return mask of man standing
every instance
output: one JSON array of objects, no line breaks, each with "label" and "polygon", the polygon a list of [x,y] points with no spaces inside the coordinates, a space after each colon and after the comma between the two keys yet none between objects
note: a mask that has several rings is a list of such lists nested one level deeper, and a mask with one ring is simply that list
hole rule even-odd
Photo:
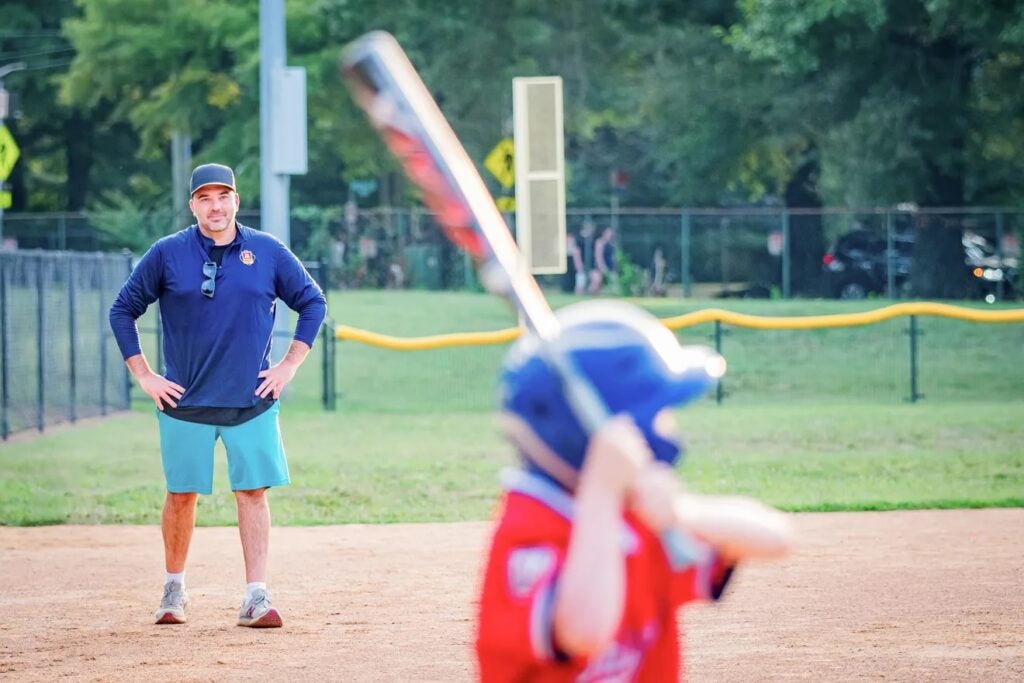
[{"label": "man standing", "polygon": [[[252,627],[281,627],[281,614],[271,606],[266,584],[271,519],[266,489],[291,482],[278,423],[278,398],[308,354],[326,312],[326,297],[293,253],[275,237],[235,222],[239,203],[233,171],[225,165],[208,164],[195,167],[191,177],[189,206],[198,223],[155,242],[133,270],[110,309],[110,325],[129,370],[143,390],[156,404],[167,493],[162,518],[166,573],[163,598],[154,618],[158,624],[183,624],[188,600],[185,588],[185,566],[194,526],[198,494],[212,494],[215,439],[222,439],[227,453],[230,484],[235,495],[247,586],[237,624]],[[153,372],[142,352],[136,322],[151,303],[160,301],[166,376]],[[294,336],[283,359],[276,365],[269,364],[277,298],[299,314]]]}]

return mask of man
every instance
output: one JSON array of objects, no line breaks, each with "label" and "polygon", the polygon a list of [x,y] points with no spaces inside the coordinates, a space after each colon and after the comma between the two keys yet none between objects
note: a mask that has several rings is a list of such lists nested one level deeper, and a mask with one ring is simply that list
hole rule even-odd
[{"label": "man", "polygon": [[594,294],[600,294],[604,286],[612,282],[616,273],[614,231],[611,227],[606,227],[594,244],[594,267],[591,274],[589,293]]},{"label": "man", "polygon": [[[272,607],[266,584],[271,520],[266,490],[291,482],[278,423],[278,398],[309,352],[326,312],[325,296],[293,253],[278,239],[235,222],[239,201],[232,169],[215,163],[195,167],[191,177],[189,206],[197,223],[157,241],[140,260],[110,308],[110,323],[124,359],[135,380],[156,405],[167,492],[162,517],[166,573],[163,597],[155,616],[156,624],[183,624],[187,602],[185,567],[194,526],[198,494],[212,494],[214,444],[219,437],[226,447],[230,484],[235,496],[247,586],[237,624],[250,627],[281,627],[281,614]],[[154,373],[141,350],[136,322],[151,303],[160,302],[166,375]],[[285,355],[277,365],[269,364],[277,298],[299,314],[294,336]]]}]

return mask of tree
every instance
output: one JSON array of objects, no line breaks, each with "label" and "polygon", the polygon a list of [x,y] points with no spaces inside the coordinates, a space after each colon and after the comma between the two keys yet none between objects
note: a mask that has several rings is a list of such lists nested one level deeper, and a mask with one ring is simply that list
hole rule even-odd
[{"label": "tree", "polygon": [[[994,86],[1021,75],[1020,42],[1024,34],[1024,2],[960,3],[949,0],[845,0],[806,2],[793,0],[765,3],[743,1],[743,18],[731,28],[730,43],[773,68],[795,86],[819,95],[803,98],[804,116],[821,159],[821,192],[828,203],[841,205],[915,203],[925,206],[957,206],[979,199],[1006,201],[1020,198],[1021,189],[991,181],[1020,170],[1021,137],[1004,134],[998,124],[1020,115],[1021,93],[993,95]],[[949,275],[964,272],[959,230],[918,229],[913,287],[917,295],[939,297],[962,296],[964,283]],[[998,154],[1001,163],[992,166],[989,161]]]}]

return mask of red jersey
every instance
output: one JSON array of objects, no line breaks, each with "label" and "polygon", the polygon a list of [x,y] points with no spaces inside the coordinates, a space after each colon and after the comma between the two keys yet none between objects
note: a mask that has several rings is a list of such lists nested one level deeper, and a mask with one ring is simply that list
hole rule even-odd
[{"label": "red jersey", "polygon": [[619,534],[626,561],[626,596],[622,621],[613,643],[604,652],[590,659],[569,658],[555,649],[552,622],[555,590],[568,547],[572,523],[573,499],[569,494],[543,478],[522,470],[506,474],[506,492],[491,548],[480,599],[476,643],[479,676],[483,682],[512,681],[610,681],[676,681],[682,676],[676,609],[688,601],[718,599],[732,571],[708,545],[674,532],[658,537],[630,513],[625,514],[620,528],[608,531]]}]

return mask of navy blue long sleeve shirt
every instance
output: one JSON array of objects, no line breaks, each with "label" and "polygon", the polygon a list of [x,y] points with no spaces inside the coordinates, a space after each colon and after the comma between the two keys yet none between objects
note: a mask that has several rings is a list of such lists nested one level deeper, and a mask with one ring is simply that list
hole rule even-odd
[{"label": "navy blue long sleeve shirt", "polygon": [[275,236],[237,224],[237,236],[224,252],[216,274],[213,298],[202,294],[203,266],[214,243],[194,225],[157,241],[139,261],[115,299],[109,313],[110,325],[125,360],[142,352],[136,322],[153,302],[160,301],[166,378],[186,388],[178,407],[250,408],[262,399],[255,395],[259,372],[269,367],[277,298],[299,314],[293,338],[312,346],[327,310],[324,294],[294,254]]}]

